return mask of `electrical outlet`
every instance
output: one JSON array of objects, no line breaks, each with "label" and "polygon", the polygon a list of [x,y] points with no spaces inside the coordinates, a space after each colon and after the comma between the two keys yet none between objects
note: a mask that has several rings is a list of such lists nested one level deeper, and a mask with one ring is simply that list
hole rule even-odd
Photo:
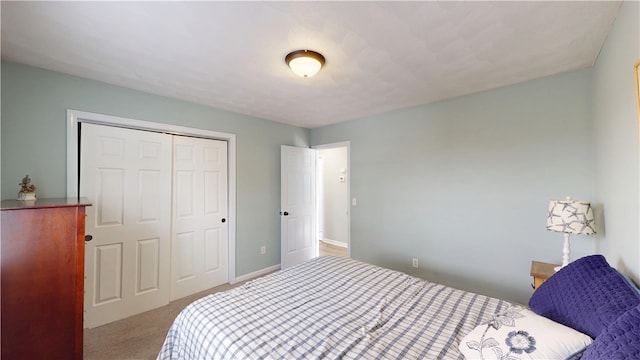
[{"label": "electrical outlet", "polygon": [[412,261],[412,265],[414,268],[418,268],[419,266],[419,262],[417,258],[413,258]]},{"label": "electrical outlet", "polygon": [[262,255],[266,254],[266,246],[262,246],[260,250],[260,251]]}]

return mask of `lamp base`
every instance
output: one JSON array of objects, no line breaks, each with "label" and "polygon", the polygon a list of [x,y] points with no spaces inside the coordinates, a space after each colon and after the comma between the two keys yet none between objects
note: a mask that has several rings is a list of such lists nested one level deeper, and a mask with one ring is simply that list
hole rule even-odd
[{"label": "lamp base", "polygon": [[556,272],[558,271],[569,264],[570,248],[570,234],[568,233],[564,233],[563,255],[563,259],[562,264],[563,265],[555,267],[554,269]]}]

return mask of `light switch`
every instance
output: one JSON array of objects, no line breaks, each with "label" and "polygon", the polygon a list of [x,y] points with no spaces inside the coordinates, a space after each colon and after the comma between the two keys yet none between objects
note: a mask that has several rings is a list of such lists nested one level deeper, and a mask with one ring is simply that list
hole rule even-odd
[{"label": "light switch", "polygon": [[352,205],[355,206],[357,205],[357,201],[356,198],[352,198]]}]

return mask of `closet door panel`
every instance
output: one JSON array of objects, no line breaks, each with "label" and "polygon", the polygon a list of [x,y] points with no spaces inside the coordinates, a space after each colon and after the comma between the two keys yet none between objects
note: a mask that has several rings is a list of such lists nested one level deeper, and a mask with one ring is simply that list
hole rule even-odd
[{"label": "closet door panel", "polygon": [[169,272],[170,262],[171,188],[171,135],[159,133],[83,123],[81,127],[80,182],[80,194],[90,200],[94,205],[87,213],[87,232],[93,234],[93,240],[86,246],[85,315],[85,327],[94,327],[164,305],[169,302],[170,290]]},{"label": "closet door panel", "polygon": [[228,282],[228,236],[227,209],[228,205],[227,178],[227,143],[223,141],[176,136],[173,140],[174,152],[173,162],[174,190],[173,228],[172,287],[171,299],[177,299]]}]

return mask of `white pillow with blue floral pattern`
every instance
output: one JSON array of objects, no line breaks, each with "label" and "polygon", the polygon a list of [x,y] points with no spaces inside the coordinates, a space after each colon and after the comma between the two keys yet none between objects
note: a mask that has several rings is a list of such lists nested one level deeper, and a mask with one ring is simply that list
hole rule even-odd
[{"label": "white pillow with blue floral pattern", "polygon": [[463,338],[459,347],[462,354],[468,359],[488,359],[509,360],[538,359],[573,359],[579,357],[592,340],[589,336],[539,315],[528,309],[521,307],[511,307],[505,312],[493,315],[488,323],[478,326]]}]

